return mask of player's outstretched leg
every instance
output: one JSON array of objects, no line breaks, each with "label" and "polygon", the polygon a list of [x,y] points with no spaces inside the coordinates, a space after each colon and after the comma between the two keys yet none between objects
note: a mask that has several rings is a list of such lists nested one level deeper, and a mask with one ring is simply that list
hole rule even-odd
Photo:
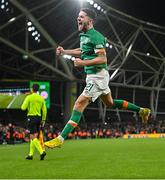
[{"label": "player's outstretched leg", "polygon": [[49,141],[45,142],[45,146],[49,148],[54,148],[59,147],[60,148],[62,146],[63,142],[64,141],[60,140],[59,135],[58,137]]},{"label": "player's outstretched leg", "polygon": [[110,108],[116,109],[114,108],[123,109],[130,110],[138,113],[140,117],[141,118],[143,123],[147,123],[148,120],[151,113],[151,110],[148,108],[143,108],[127,101],[125,100],[114,99],[113,104],[114,105]]},{"label": "player's outstretched leg", "polygon": [[60,135],[56,138],[51,140],[44,143],[46,147],[51,148],[61,147],[64,141],[64,139],[66,139],[69,133],[72,132],[75,127],[77,127],[78,124],[81,118],[82,114],[83,113],[76,110],[73,110],[72,115],[70,119],[65,126],[62,131]]}]

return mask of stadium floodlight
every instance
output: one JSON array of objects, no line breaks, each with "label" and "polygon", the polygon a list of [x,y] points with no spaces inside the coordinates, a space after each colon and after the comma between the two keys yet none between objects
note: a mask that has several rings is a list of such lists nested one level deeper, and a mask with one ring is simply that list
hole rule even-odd
[{"label": "stadium floodlight", "polygon": [[1,0],[0,5],[1,9],[6,11],[7,13],[10,9],[9,8],[9,2],[7,0],[5,1],[6,0]]},{"label": "stadium floodlight", "polygon": [[109,43],[106,43],[106,47],[109,47]]},{"label": "stadium floodlight", "polygon": [[29,26],[33,25],[32,24],[32,22],[28,21],[27,24]]},{"label": "stadium floodlight", "polygon": [[32,36],[35,36],[35,32],[34,33],[33,31]]},{"label": "stadium floodlight", "polygon": [[38,37],[40,37],[40,33],[36,30],[36,28],[31,21],[28,21],[27,24],[27,28],[29,32],[31,32],[32,37],[34,37],[34,41],[35,40],[39,43],[40,42],[40,38]]},{"label": "stadium floodlight", "polygon": [[94,3],[94,8],[97,8],[98,6],[98,4],[96,3]]},{"label": "stadium floodlight", "polygon": [[113,48],[112,44],[106,43],[105,47],[106,46],[108,48],[112,49]]},{"label": "stadium floodlight", "polygon": [[92,0],[89,2],[92,6],[94,3],[94,1]]},{"label": "stadium floodlight", "polygon": [[32,28],[30,27],[28,27],[28,31],[32,31]]},{"label": "stadium floodlight", "polygon": [[108,13],[104,10],[105,9],[100,6],[102,5],[100,5],[93,0],[86,0],[87,4],[88,3],[99,11],[100,11],[105,14]]},{"label": "stadium floodlight", "polygon": [[31,28],[33,32],[35,29],[35,27],[33,26]]},{"label": "stadium floodlight", "polygon": [[36,35],[35,40],[38,40],[38,36],[37,37]]},{"label": "stadium floodlight", "polygon": [[35,35],[39,34],[38,33],[38,31],[34,31]]},{"label": "stadium floodlight", "polygon": [[101,10],[101,6],[99,6],[98,5],[97,10]]}]

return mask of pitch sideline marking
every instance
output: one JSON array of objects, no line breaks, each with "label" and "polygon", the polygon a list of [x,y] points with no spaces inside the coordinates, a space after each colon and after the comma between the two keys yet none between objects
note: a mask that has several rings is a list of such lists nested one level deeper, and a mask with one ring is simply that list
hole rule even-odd
[{"label": "pitch sideline marking", "polygon": [[9,109],[17,97],[16,95],[12,100],[7,107],[7,109]]}]

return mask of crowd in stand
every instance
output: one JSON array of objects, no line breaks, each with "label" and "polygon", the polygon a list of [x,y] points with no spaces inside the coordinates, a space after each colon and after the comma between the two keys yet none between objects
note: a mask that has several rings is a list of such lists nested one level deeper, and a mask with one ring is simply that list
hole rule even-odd
[{"label": "crowd in stand", "polygon": [[[73,132],[68,135],[68,139],[87,139],[92,138],[90,139],[99,138],[117,138],[121,137],[125,134],[137,134],[158,133],[165,133],[165,122],[163,121],[158,121],[147,124],[138,123],[134,123],[131,121],[129,122],[116,122],[108,124],[109,123],[99,123],[85,124],[87,123],[80,124],[80,126],[76,128]],[[11,144],[27,142],[29,141],[29,132],[26,128],[14,125],[10,123],[7,125],[0,124],[0,144]],[[46,141],[56,137],[58,136],[63,126],[62,124],[46,124],[44,131],[44,137]]]},{"label": "crowd in stand", "polygon": [[29,138],[28,137],[28,130],[27,130],[24,128],[17,126],[14,125],[10,123],[8,125],[4,125],[0,124],[0,144],[11,144],[20,143],[27,142]]}]

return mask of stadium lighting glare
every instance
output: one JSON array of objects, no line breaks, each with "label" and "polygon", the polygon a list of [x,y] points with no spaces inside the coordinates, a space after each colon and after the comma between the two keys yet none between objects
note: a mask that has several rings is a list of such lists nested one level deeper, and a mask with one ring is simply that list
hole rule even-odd
[{"label": "stadium lighting glare", "polygon": [[64,58],[67,58],[67,55],[63,55]]},{"label": "stadium lighting glare", "polygon": [[24,60],[28,59],[29,58],[27,54],[23,54],[22,57]]},{"label": "stadium lighting glare", "polygon": [[114,47],[111,45],[108,47],[111,49]]},{"label": "stadium lighting glare", "polygon": [[77,58],[74,57],[72,57],[71,60],[73,61]]},{"label": "stadium lighting glare", "polygon": [[71,59],[73,57],[70,55],[64,55],[63,57],[66,59]]},{"label": "stadium lighting glare", "polygon": [[10,21],[7,22],[11,22],[15,21],[16,18],[14,17],[8,20]]},{"label": "stadium lighting glare", "polygon": [[74,61],[75,59],[76,58],[70,55],[63,55],[63,58],[66,59]]},{"label": "stadium lighting glare", "polygon": [[1,6],[1,9],[5,9],[5,5],[3,3]]}]

